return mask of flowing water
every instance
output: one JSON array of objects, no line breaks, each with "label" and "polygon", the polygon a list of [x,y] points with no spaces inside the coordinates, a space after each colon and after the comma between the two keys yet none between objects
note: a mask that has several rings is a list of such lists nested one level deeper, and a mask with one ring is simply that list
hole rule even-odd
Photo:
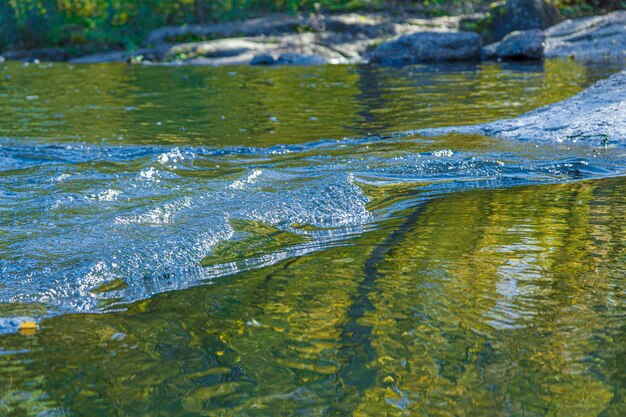
[{"label": "flowing water", "polygon": [[[549,61],[539,64],[440,65],[391,68],[340,66],[301,68],[166,68],[118,65],[82,66],[10,63],[0,69],[0,415],[83,416],[322,416],[626,416],[626,151],[622,146],[540,145],[458,134],[430,138],[401,132],[423,128],[479,123],[515,116],[539,106],[562,100],[621,68],[621,64],[586,67],[570,61]],[[40,323],[39,331],[17,331],[18,324],[29,316]]]}]

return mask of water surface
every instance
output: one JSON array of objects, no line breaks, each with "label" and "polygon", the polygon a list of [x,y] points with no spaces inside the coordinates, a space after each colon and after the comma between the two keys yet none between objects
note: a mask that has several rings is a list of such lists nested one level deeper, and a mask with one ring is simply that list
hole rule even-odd
[{"label": "water surface", "polygon": [[[329,415],[621,416],[625,414],[625,235],[625,155],[623,147],[543,146],[468,135],[428,137],[400,133],[412,129],[485,122],[510,117],[565,98],[618,69],[620,65],[587,67],[569,61],[550,61],[540,64],[492,64],[401,67],[335,66],[315,68],[156,68],[120,65],[69,66],[8,64],[2,68],[0,90],[0,302],[0,415]],[[41,330],[31,336],[16,333],[15,319],[28,316],[41,320]]]}]

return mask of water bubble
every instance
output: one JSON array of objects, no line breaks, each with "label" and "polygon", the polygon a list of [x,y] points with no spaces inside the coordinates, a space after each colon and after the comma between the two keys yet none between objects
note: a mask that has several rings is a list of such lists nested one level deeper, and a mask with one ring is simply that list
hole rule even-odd
[{"label": "water bubble", "polygon": [[443,150],[433,151],[433,155],[437,157],[443,158],[444,157],[452,157],[453,153],[450,149],[445,149]]}]

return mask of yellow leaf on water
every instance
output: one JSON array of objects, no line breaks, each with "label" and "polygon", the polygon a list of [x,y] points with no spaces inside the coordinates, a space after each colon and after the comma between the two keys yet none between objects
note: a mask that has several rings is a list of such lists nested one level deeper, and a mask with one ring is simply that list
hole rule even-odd
[{"label": "yellow leaf on water", "polygon": [[33,336],[37,331],[39,327],[37,323],[33,321],[26,321],[19,324],[18,329],[19,334],[26,336]]}]

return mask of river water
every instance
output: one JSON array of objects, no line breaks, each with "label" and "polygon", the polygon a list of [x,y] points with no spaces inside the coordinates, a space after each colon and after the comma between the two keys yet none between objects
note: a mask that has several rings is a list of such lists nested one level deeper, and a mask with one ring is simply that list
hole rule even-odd
[{"label": "river water", "polygon": [[[622,416],[626,414],[626,180],[626,152],[623,147],[520,143],[473,135],[420,136],[417,129],[486,122],[506,118],[567,98],[621,68],[621,64],[586,66],[570,61],[549,61],[537,64],[475,64],[398,67],[340,66],[293,68],[225,68],[107,65],[7,64],[0,73],[0,415],[85,416],[303,415],[348,416]],[[41,324],[34,334],[17,333],[17,324],[29,316]]]}]

